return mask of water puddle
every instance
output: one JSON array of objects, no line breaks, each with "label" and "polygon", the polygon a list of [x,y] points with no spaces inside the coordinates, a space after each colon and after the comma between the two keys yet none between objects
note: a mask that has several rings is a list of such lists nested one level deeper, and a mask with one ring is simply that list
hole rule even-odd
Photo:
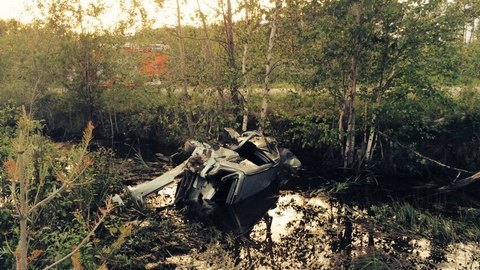
[{"label": "water puddle", "polygon": [[[358,207],[337,202],[324,193],[309,194],[291,191],[266,191],[251,199],[234,206],[203,206],[202,215],[206,216],[216,227],[228,233],[226,237],[233,237],[235,244],[226,254],[235,261],[235,265],[240,268],[271,269],[423,269],[479,269],[480,248],[476,243],[443,243],[434,239],[428,239],[422,236],[408,235],[393,231],[389,231],[366,210]],[[208,269],[212,267],[211,257],[199,256],[200,251],[195,251],[195,256],[174,256],[167,261],[181,267],[186,262],[198,269]]]},{"label": "water puddle", "polygon": [[[388,227],[386,220],[395,220],[395,213],[382,218],[374,216],[373,210],[360,207],[354,203],[342,203],[326,193],[271,189],[233,206],[203,204],[193,208],[194,215],[199,216],[206,226],[213,225],[224,233],[219,242],[208,243],[205,247],[191,250],[188,254],[173,254],[166,261],[151,265],[150,269],[154,269],[166,263],[176,268],[201,269],[282,269],[480,269],[480,247],[478,243],[446,241],[431,238],[425,233],[406,233],[402,230]],[[148,199],[148,205],[159,210],[172,206],[175,195],[176,184],[162,190],[159,195]],[[131,182],[145,181],[152,178],[152,169],[162,167],[149,163],[150,169],[141,174],[137,173]],[[154,171],[155,176],[161,172]]]}]

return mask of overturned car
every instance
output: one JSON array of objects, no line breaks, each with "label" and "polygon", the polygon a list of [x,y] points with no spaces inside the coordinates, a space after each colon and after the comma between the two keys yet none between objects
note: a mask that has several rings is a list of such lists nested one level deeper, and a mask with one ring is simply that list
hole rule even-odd
[{"label": "overturned car", "polygon": [[281,175],[289,175],[300,168],[301,163],[290,150],[278,147],[276,140],[256,131],[245,132],[241,135],[232,129],[225,129],[222,135],[218,145],[213,146],[196,141],[188,141],[185,145],[186,152],[191,154],[188,159],[173,169],[150,181],[133,187],[127,187],[130,194],[139,204],[143,203],[145,197],[173,183],[177,177],[182,176],[175,193],[175,204],[180,205],[208,201],[228,205],[234,205],[247,199],[274,184],[283,185],[285,182]]}]

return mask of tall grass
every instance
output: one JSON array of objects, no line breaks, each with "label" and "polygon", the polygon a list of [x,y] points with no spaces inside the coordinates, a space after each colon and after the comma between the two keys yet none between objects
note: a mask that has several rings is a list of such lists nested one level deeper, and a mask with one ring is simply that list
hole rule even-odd
[{"label": "tall grass", "polygon": [[376,218],[385,229],[396,230],[399,232],[407,234],[411,233],[420,235],[426,237],[431,237],[444,242],[455,241],[478,241],[480,234],[480,223],[471,222],[472,217],[467,218],[464,213],[458,218],[450,217],[437,213],[433,213],[427,210],[415,208],[410,204],[406,202],[394,202],[390,205],[372,206],[372,210],[374,211]]}]

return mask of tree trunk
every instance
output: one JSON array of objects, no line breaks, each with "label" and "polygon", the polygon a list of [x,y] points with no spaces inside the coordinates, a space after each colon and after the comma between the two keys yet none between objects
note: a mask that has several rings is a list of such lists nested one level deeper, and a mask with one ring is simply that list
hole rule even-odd
[{"label": "tree trunk", "polygon": [[[388,35],[385,37],[386,41],[384,47],[382,59],[381,64],[381,71],[379,80],[377,88],[372,88],[372,96],[375,97],[375,101],[373,104],[371,120],[371,125],[369,129],[365,131],[366,135],[366,146],[364,154],[365,162],[367,166],[371,162],[376,145],[376,141],[378,137],[377,132],[376,126],[377,114],[376,109],[380,107],[382,97],[386,88],[394,77],[395,73],[395,64],[392,65],[390,72],[386,75],[387,65],[387,60],[390,49],[390,39]],[[367,116],[367,113],[364,114]]]},{"label": "tree trunk", "polygon": [[183,101],[185,108],[187,123],[188,128],[190,137],[194,137],[195,133],[195,129],[190,108],[189,109],[190,103],[190,96],[189,98],[187,83],[185,71],[185,54],[184,43],[182,33],[181,17],[180,10],[180,5],[179,0],[176,0],[177,10],[177,32],[180,50],[180,65],[182,80],[182,90],[184,99]]},{"label": "tree trunk", "polygon": [[[375,133],[376,131],[375,123],[376,119],[376,115],[375,111],[376,105],[379,100],[379,96],[376,102],[370,106],[374,106],[372,110],[371,123],[370,125],[366,127],[364,134],[364,145],[365,145],[360,162],[359,167],[361,166],[364,161],[367,166],[370,161],[371,161],[373,154],[374,143],[376,135]],[[368,118],[369,112],[368,107],[370,102],[366,101],[368,102],[365,102],[365,110],[364,114],[366,119]],[[374,88],[372,91],[373,96],[376,92]],[[380,81],[380,88],[382,83],[382,82],[382,78]],[[383,76],[380,77],[383,78]]]},{"label": "tree trunk", "polygon": [[27,222],[27,218],[25,217],[20,217],[20,232],[19,241],[17,247],[15,251],[15,255],[17,263],[17,270],[27,270],[28,262],[27,263],[28,251],[28,239]]},{"label": "tree trunk", "polygon": [[275,36],[277,28],[277,18],[279,10],[282,2],[277,0],[275,3],[275,10],[273,15],[271,29],[269,38],[267,55],[266,62],[266,69],[264,81],[264,89],[262,99],[262,104],[260,121],[260,125],[262,130],[265,128],[266,122],[269,99],[270,83],[271,77],[270,77],[272,69],[271,65],[272,57],[272,53],[275,40]]},{"label": "tree trunk", "polygon": [[[249,96],[248,79],[247,80],[246,67],[246,63],[248,48],[248,43],[244,43],[244,48],[242,60],[242,70],[243,80],[244,78],[243,86],[245,93],[244,101],[245,103],[243,107],[244,111],[243,119],[242,124],[242,131],[247,131],[248,125],[248,116],[249,112],[247,104]],[[248,14],[247,12],[247,16],[248,18]]]},{"label": "tree trunk", "polygon": [[110,137],[111,141],[111,146],[113,149],[114,140],[115,136],[114,123],[112,114],[111,110],[113,109],[109,108],[108,109],[108,115],[110,127],[111,139]]},{"label": "tree trunk", "polygon": [[[206,48],[206,60],[208,60],[212,61],[213,68],[212,72],[214,80],[214,82],[216,82],[220,81],[219,74],[217,70],[217,62],[213,59],[213,55],[210,44],[210,36],[209,36],[207,24],[205,16],[201,9],[201,7],[199,1],[200,0],[196,0],[198,10],[200,18],[202,22],[202,26],[204,30],[205,37],[207,41],[204,44]],[[224,91],[223,87],[218,87],[216,88],[219,99],[220,110],[223,112],[225,111],[225,104]]]},{"label": "tree trunk", "polygon": [[[356,117],[354,105],[355,98],[358,78],[359,74],[359,65],[358,60],[360,52],[360,37],[358,32],[353,45],[355,47],[354,53],[352,56],[351,61],[348,91],[346,102],[346,106],[348,115],[347,130],[345,146],[344,163],[344,168],[351,168],[355,160],[355,139]],[[361,24],[360,23],[360,7],[358,3],[352,7],[354,12],[355,18],[357,25]]]},{"label": "tree trunk", "polygon": [[475,19],[473,19],[472,26],[471,26],[470,41],[469,43],[471,44],[474,40],[475,30]]},{"label": "tree trunk", "polygon": [[[19,170],[18,179],[20,183],[19,206],[19,224],[20,230],[19,241],[15,251],[16,262],[17,266],[17,270],[27,270],[28,263],[27,259],[28,255],[28,233],[27,214],[28,210],[27,205],[27,185],[25,177],[25,171],[23,157],[23,150],[18,151],[18,157],[16,166]],[[15,194],[11,195],[15,197]]]},{"label": "tree trunk", "polygon": [[345,149],[344,160],[344,168],[350,168],[354,162],[355,140],[356,115],[354,105],[357,84],[358,76],[358,63],[356,57],[352,57],[351,68],[351,73],[349,86],[347,98],[346,103],[346,107],[348,115],[346,135]]},{"label": "tree trunk", "polygon": [[117,111],[116,113],[115,107],[113,108],[114,118],[115,129],[118,135],[118,133],[120,133],[119,131],[118,124]]},{"label": "tree trunk", "polygon": [[[368,164],[372,159],[374,147],[374,143],[376,138],[376,129],[374,124],[372,124],[369,130],[369,131],[366,148],[365,153],[365,162]],[[372,119],[373,123],[375,120],[375,114]]]},{"label": "tree trunk", "polygon": [[344,161],[344,168],[350,168],[354,161],[355,137],[355,133],[356,117],[355,113],[354,104],[355,91],[353,87],[357,88],[356,87],[356,78],[349,89],[349,94],[347,98],[347,109],[348,117],[347,124],[345,148]]},{"label": "tree trunk", "polygon": [[441,187],[437,189],[437,191],[442,192],[449,192],[454,191],[469,185],[473,183],[478,182],[480,179],[480,172],[475,173],[475,174],[463,179],[454,181],[451,183],[447,185]]},{"label": "tree trunk", "polygon": [[377,115],[375,111],[380,105],[381,103],[381,96],[383,92],[383,78],[382,78],[379,85],[378,95],[375,102],[373,106],[374,106],[372,112],[371,126],[370,127],[366,133],[368,132],[368,134],[366,142],[367,142],[364,155],[366,164],[370,163],[372,159],[374,150],[375,150],[376,142],[377,138],[378,138],[376,126]]},{"label": "tree trunk", "polygon": [[341,149],[341,155],[343,159],[344,157],[344,125],[343,120],[344,122],[344,116],[346,108],[345,103],[343,100],[342,103],[340,110],[339,108],[338,125],[338,138]]},{"label": "tree trunk", "polygon": [[[236,72],[237,68],[235,53],[235,44],[233,26],[233,18],[231,0],[226,0],[227,8],[226,12],[223,12],[223,16],[225,28],[226,40],[226,47],[228,58],[227,64],[231,71]],[[241,101],[238,89],[239,88],[237,84],[236,79],[232,79],[230,86],[231,99],[236,108],[237,113],[241,105]]]}]

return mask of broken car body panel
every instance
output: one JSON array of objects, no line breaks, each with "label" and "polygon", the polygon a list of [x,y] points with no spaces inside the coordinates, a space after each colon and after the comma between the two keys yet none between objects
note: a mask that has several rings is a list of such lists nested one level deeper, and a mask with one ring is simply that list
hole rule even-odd
[{"label": "broken car body panel", "polygon": [[173,182],[176,177],[183,175],[178,185],[175,196],[175,204],[183,204],[205,200],[217,202],[229,205],[238,203],[254,195],[268,187],[277,180],[279,175],[283,172],[291,173],[299,168],[302,164],[289,149],[279,148],[275,140],[255,131],[246,132],[240,135],[231,129],[225,129],[220,146],[213,146],[195,141],[187,141],[185,149],[192,152],[190,157],[180,165],[151,181],[132,187],[128,187],[129,192],[136,201],[142,203],[144,198],[150,194],[159,190]]}]

